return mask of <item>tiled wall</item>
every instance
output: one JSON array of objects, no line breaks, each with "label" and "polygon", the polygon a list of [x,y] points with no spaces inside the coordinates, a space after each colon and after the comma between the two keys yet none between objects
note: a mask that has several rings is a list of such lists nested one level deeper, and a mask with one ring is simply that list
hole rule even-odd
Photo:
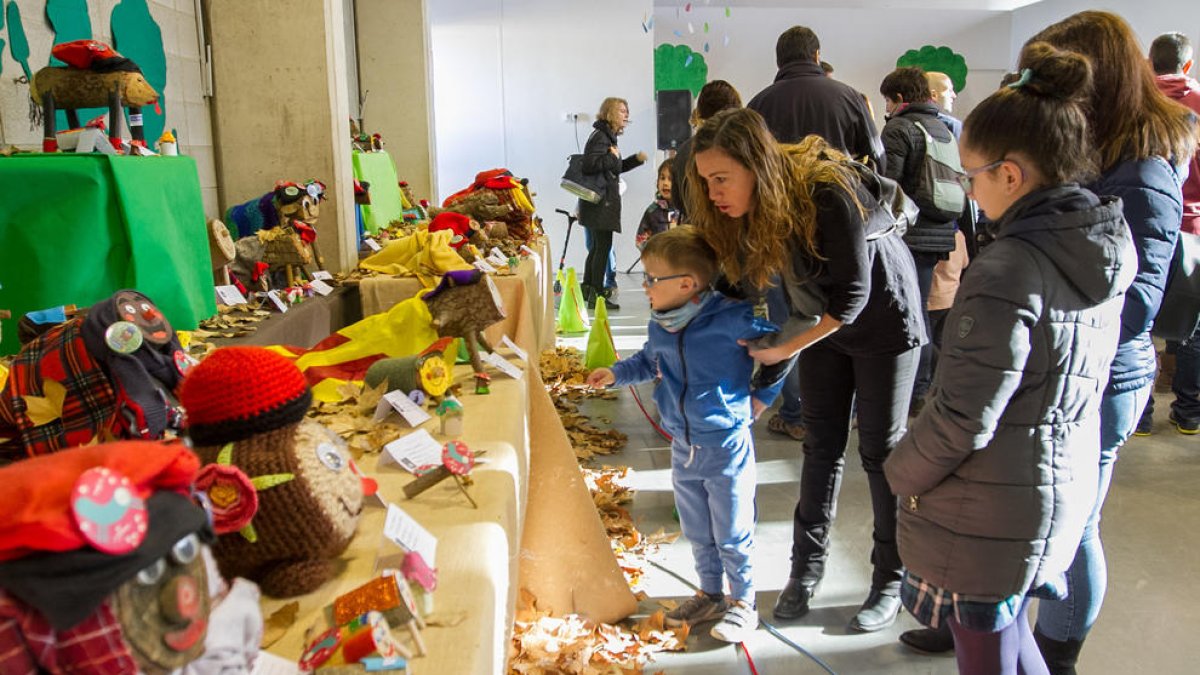
[{"label": "tiled wall", "polygon": [[[167,57],[167,85],[162,93],[167,128],[174,128],[178,134],[181,153],[191,156],[196,160],[206,215],[217,218],[218,207],[212,129],[208,104],[204,96],[194,0],[149,0],[148,5],[152,16],[160,28]],[[40,149],[42,133],[40,128],[31,129],[29,121],[29,86],[14,81],[22,75],[21,65],[13,60],[7,43],[0,57],[0,147],[11,144],[30,149]],[[46,0],[17,0],[30,47],[30,67],[35,72],[48,63],[53,37],[52,29],[45,15]],[[111,44],[110,16],[119,0],[87,0],[94,39]],[[0,37],[9,42],[7,21],[5,28],[0,30]],[[0,0],[5,5],[13,0]]]}]

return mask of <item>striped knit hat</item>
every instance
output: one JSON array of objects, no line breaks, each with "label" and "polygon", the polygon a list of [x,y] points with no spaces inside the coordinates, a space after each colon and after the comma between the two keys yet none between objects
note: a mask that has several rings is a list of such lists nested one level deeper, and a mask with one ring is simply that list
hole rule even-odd
[{"label": "striped knit hat", "polygon": [[256,347],[228,347],[218,349],[191,370],[180,387],[179,398],[187,413],[188,434],[195,446],[219,445],[294,424],[303,419],[312,402],[312,394],[303,375],[292,361],[267,349]]}]

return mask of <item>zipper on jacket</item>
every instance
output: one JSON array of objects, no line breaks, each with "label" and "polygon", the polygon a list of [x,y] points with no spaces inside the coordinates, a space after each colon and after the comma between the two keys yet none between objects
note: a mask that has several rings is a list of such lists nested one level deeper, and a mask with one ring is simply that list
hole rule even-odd
[{"label": "zipper on jacket", "polygon": [[908,502],[908,507],[911,511],[916,512],[919,507],[919,496],[910,496],[906,498]]},{"label": "zipper on jacket", "polygon": [[688,326],[684,326],[680,331],[678,335],[678,342],[682,373],[682,385],[680,395],[680,409],[683,420],[685,432],[685,441],[690,448],[692,444],[690,440],[690,427],[686,412],[685,404],[687,388],[687,372],[684,343],[684,335]]}]

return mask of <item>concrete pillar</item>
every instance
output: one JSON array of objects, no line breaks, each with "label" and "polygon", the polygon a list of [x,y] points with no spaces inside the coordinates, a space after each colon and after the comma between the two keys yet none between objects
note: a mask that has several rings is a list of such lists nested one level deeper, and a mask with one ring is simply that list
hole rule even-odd
[{"label": "concrete pillar", "polygon": [[328,201],[323,203],[318,228],[318,243],[328,268],[346,270],[357,265],[357,240],[354,212],[349,130],[350,109],[347,92],[346,51],[342,0],[291,0],[285,4],[269,0],[240,0],[236,2],[208,2],[213,65],[213,127],[221,210],[271,191],[276,180],[320,180],[326,184]]},{"label": "concrete pillar", "polygon": [[408,182],[418,198],[434,199],[433,183],[432,124],[429,23],[425,0],[356,0],[356,29],[360,90],[368,93],[364,110],[364,132],[382,134],[386,149],[395,161],[399,178]]}]

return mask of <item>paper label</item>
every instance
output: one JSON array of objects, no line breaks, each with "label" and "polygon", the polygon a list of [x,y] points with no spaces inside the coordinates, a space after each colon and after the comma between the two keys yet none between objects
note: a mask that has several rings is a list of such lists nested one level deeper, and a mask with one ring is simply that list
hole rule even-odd
[{"label": "paper label", "polygon": [[281,313],[286,313],[290,307],[280,297],[277,290],[271,290],[267,292],[267,296]]},{"label": "paper label", "polygon": [[521,379],[523,372],[520,368],[511,363],[497,353],[493,352],[481,354],[481,357],[484,362],[494,366],[505,374],[515,379]]},{"label": "paper label", "polygon": [[528,355],[526,351],[521,348],[512,340],[506,335],[501,338],[502,345],[508,347],[519,359],[522,363],[528,363]]},{"label": "paper label", "polygon": [[489,252],[489,258],[493,258],[507,261],[507,256],[497,247],[493,246]]},{"label": "paper label", "polygon": [[421,429],[389,443],[383,447],[385,452],[380,461],[380,465],[389,459],[415,475],[419,475],[442,464],[442,445],[431,436],[428,431]]},{"label": "paper label", "polygon": [[532,249],[525,245],[520,246],[520,250],[528,254],[533,261],[537,269],[541,269],[541,259],[539,254]]},{"label": "paper label", "polygon": [[320,295],[325,296],[329,295],[333,290],[333,288],[320,279],[314,278],[310,281],[309,286]]},{"label": "paper label", "polygon": [[299,668],[297,663],[275,655],[264,650],[260,650],[255,660],[254,667],[250,675],[300,675],[302,672]]},{"label": "paper label", "polygon": [[406,551],[419,553],[430,568],[436,568],[436,557],[437,539],[408,514],[394,504],[389,504],[383,532],[385,537]]},{"label": "paper label", "polygon": [[376,421],[381,420],[386,416],[389,406],[402,416],[413,428],[432,418],[429,414],[421,407],[408,398],[404,392],[397,390],[384,395],[377,406],[374,418]]},{"label": "paper label", "polygon": [[320,280],[333,280],[333,275],[329,271],[325,270],[319,270],[312,273],[312,278]]},{"label": "paper label", "polygon": [[232,285],[215,286],[218,301],[222,304],[229,306],[238,305],[247,303],[246,299],[236,286]]},{"label": "paper label", "polygon": [[377,241],[372,238],[367,237],[364,241],[368,248],[376,252],[382,250],[381,245]]},{"label": "paper label", "polygon": [[478,269],[486,273],[494,273],[497,271],[496,268],[483,259],[478,259],[472,264]]}]

